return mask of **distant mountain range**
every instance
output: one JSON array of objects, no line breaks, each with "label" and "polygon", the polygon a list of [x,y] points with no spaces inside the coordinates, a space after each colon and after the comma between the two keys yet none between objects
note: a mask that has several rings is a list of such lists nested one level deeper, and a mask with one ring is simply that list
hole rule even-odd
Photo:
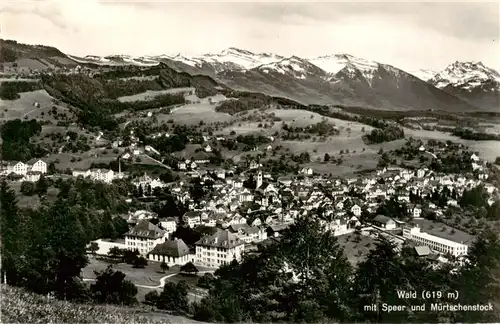
[{"label": "distant mountain range", "polygon": [[407,72],[390,65],[358,58],[348,54],[336,54],[310,58],[290,57],[269,53],[256,53],[236,48],[229,48],[219,53],[191,57],[180,55],[143,56],[115,55],[103,57],[89,55],[82,57],[64,54],[55,48],[20,44],[13,41],[0,41],[0,62],[14,62],[25,63],[31,60],[47,67],[81,65],[91,64],[101,66],[133,65],[146,67],[164,63],[178,71],[209,76],[217,81],[235,89],[262,93],[289,98],[305,104],[332,104],[388,110],[441,110],[453,112],[481,110],[500,111],[500,73],[485,66],[480,62],[455,62],[441,71],[420,70]]}]

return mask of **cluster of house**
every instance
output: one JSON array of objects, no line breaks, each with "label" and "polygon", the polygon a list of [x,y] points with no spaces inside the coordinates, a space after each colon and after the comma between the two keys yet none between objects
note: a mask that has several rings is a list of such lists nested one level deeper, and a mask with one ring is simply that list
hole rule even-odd
[{"label": "cluster of house", "polygon": [[[177,219],[160,219],[157,226],[147,221],[155,216],[152,212],[135,212],[128,220],[138,224],[125,237],[120,248],[135,249],[152,261],[164,261],[170,265],[191,262],[195,264],[216,268],[234,259],[239,260],[244,253],[253,249],[255,245],[272,237],[277,236],[300,216],[309,216],[311,211],[321,211],[321,223],[336,236],[358,232],[387,236],[397,242],[412,242],[419,254],[465,256],[474,237],[454,229],[433,229],[421,217],[423,211],[432,211],[441,216],[446,208],[440,208],[428,200],[420,205],[410,203],[410,194],[422,197],[436,190],[440,191],[446,187],[459,194],[482,183],[491,197],[488,203],[493,203],[497,188],[486,181],[488,174],[479,172],[472,175],[449,175],[439,174],[427,169],[411,170],[400,168],[384,168],[371,177],[332,180],[320,177],[279,178],[275,182],[270,175],[260,170],[258,165],[253,166],[257,168],[255,189],[243,187],[244,177],[235,175],[229,170],[218,170],[210,174],[198,171],[201,183],[210,180],[215,190],[212,198],[196,203],[191,197],[185,183],[179,182],[168,185],[172,195],[189,207],[189,211]],[[190,227],[202,225],[214,228],[214,234],[203,237],[191,249],[181,240],[171,238],[177,227],[179,221]],[[390,197],[406,204],[411,220],[404,222],[388,215],[379,215],[369,220],[361,218],[364,211],[374,215],[382,202]],[[145,175],[133,182],[137,186],[165,187],[160,181]],[[451,197],[446,205],[454,207],[458,203]],[[113,243],[105,242],[102,252],[106,252],[106,246]],[[301,174],[308,175],[307,169]]]},{"label": "cluster of house", "polygon": [[20,181],[28,181],[35,182],[39,180],[41,175],[47,173],[47,163],[42,160],[33,159],[25,163],[18,161],[13,162],[9,162],[5,165],[2,164],[0,174],[3,175],[7,175],[14,174],[20,176]]}]

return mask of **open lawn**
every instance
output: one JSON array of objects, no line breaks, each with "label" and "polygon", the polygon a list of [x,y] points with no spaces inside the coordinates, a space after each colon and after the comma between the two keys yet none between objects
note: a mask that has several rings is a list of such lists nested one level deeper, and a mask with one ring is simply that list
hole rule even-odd
[{"label": "open lawn", "polygon": [[[444,141],[450,140],[457,143],[461,143],[468,147],[471,151],[475,152],[479,152],[479,156],[484,159],[490,161],[494,161],[497,156],[500,156],[500,141],[479,141],[465,140],[447,133],[437,131],[415,130],[404,128],[405,134],[407,138],[411,136],[416,139],[420,139],[424,140],[433,139]],[[403,145],[404,141],[400,140]]]},{"label": "open lawn", "polygon": [[[47,113],[52,109],[53,106],[57,107],[58,113],[64,113],[70,117],[72,115],[68,108],[59,105],[55,105],[52,101],[53,98],[44,90],[38,90],[36,91],[20,93],[20,98],[15,100],[0,100],[0,112],[4,118],[1,119],[24,119],[26,116],[29,119],[34,119],[49,120],[53,122],[56,122],[54,118]],[[35,102],[39,102],[40,108],[34,106]]]},{"label": "open lawn", "polygon": [[220,113],[215,111],[215,106],[207,102],[203,102],[199,103],[193,103],[184,105],[173,109],[170,114],[158,114],[157,117],[159,121],[167,121],[172,118],[176,123],[183,124],[190,124],[188,125],[198,124],[202,121],[207,124],[210,123],[231,121],[232,117],[226,113]]},{"label": "open lawn", "polygon": [[364,259],[369,252],[375,247],[375,239],[369,236],[365,236],[360,234],[355,233],[351,233],[351,234],[339,236],[338,239],[339,244],[344,248],[344,254],[348,259],[350,263],[354,266]]},{"label": "open lawn", "polygon": [[[112,266],[115,271],[121,271],[126,275],[126,279],[137,285],[150,286],[155,286],[160,285],[160,279],[168,275],[175,274],[167,279],[165,280],[168,282],[178,282],[184,280],[190,286],[189,298],[193,300],[200,300],[205,293],[205,290],[196,287],[198,280],[203,274],[195,275],[179,274],[180,266],[173,266],[163,274],[159,262],[151,262],[151,260],[145,268],[134,268],[130,265],[122,263],[114,264]],[[82,270],[82,277],[86,279],[95,279],[96,277],[94,271],[102,271],[110,264],[104,261],[89,257],[89,265]],[[151,291],[156,290],[157,292],[161,292],[163,288],[152,288],[137,286],[138,292],[137,297],[139,301],[143,301],[146,294]],[[200,272],[209,270],[208,268],[198,267]]]},{"label": "open lawn", "polygon": [[[160,264],[151,262],[144,268],[137,269],[128,264],[123,263],[113,264],[112,266],[115,271],[120,271],[125,274],[127,279],[138,285],[150,285],[152,286],[160,284],[160,279],[169,274],[178,272],[178,267],[173,267],[164,274],[160,267]],[[93,271],[102,271],[110,264],[104,261],[89,257],[89,265],[82,269],[82,277],[88,279],[95,279],[96,277]]]},{"label": "open lawn", "polygon": [[[370,132],[373,128],[364,124],[326,117],[312,112],[296,109],[270,109],[265,111],[266,116],[273,114],[282,121],[276,121],[271,125],[270,119],[263,117],[262,120],[250,121],[235,121],[233,124],[223,129],[223,133],[228,134],[234,131],[237,134],[254,134],[271,135],[282,130],[282,124],[285,123],[294,127],[306,127],[320,122],[325,121],[337,128],[340,132],[340,136],[333,136],[332,139],[337,139],[341,136],[360,139],[365,132]],[[252,115],[259,116],[261,112],[253,109],[246,114],[252,116]],[[270,127],[259,127],[259,124],[266,124]]]},{"label": "open lawn", "polygon": [[145,92],[129,96],[125,96],[117,98],[121,102],[145,101],[151,100],[155,98],[157,96],[165,94],[173,94],[189,92],[194,91],[194,88],[172,88],[174,89],[161,90],[157,91],[149,90]]},{"label": "open lawn", "polygon": [[344,151],[348,150],[352,154],[357,154],[361,153],[363,149],[371,151],[370,147],[363,142],[361,138],[341,136],[343,135],[330,137],[325,142],[315,141],[276,141],[275,145],[282,145],[285,149],[289,148],[295,155],[304,152],[309,152],[312,161],[319,157],[322,160],[326,152],[331,156],[340,156],[340,150]]},{"label": "open lawn", "polygon": [[[46,163],[54,162],[57,169],[61,170],[65,170],[66,168],[79,169],[88,169],[92,163],[108,163],[112,161],[115,161],[118,155],[109,150],[99,148],[93,149],[84,153],[78,154],[67,153],[53,154],[49,155],[45,160]],[[102,154],[103,151],[107,151],[107,154]],[[93,156],[97,153],[97,157]],[[76,160],[72,162],[72,159],[76,159]]]},{"label": "open lawn", "polygon": [[325,120],[340,129],[340,130],[350,128],[353,135],[358,135],[356,134],[361,133],[364,127],[365,132],[370,132],[373,128],[373,127],[356,122],[349,121],[333,118],[323,116],[317,113],[312,112],[304,110],[296,109],[271,109],[266,111],[268,113],[273,113],[283,121],[292,126],[297,127],[304,127],[321,122],[321,121]]},{"label": "open lawn", "polygon": [[[26,196],[20,193],[20,189],[23,181],[12,181],[8,183],[8,184],[11,189],[15,191],[17,200],[18,202],[18,206],[25,208],[30,208],[37,209],[40,205],[41,201],[38,195]],[[59,189],[53,187],[49,187],[47,191],[47,196],[46,196],[48,200],[55,200],[59,192]]]}]

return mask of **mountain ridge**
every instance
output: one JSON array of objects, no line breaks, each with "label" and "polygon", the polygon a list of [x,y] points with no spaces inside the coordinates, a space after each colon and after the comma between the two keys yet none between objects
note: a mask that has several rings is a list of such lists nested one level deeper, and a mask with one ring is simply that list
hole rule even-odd
[{"label": "mountain ridge", "polygon": [[[204,75],[212,77],[219,82],[235,89],[253,92],[259,92],[273,96],[280,96],[306,104],[353,105],[385,110],[440,110],[454,112],[482,110],[484,95],[478,99],[472,100],[457,90],[448,87],[438,88],[443,84],[431,79],[427,82],[415,75],[393,66],[363,59],[346,53],[325,55],[311,58],[303,58],[293,55],[288,57],[271,53],[254,53],[248,50],[231,47],[218,53],[212,53],[190,57],[179,54],[174,56],[167,55],[147,56],[117,55],[100,56],[92,55],[80,57],[50,50],[59,56],[58,60],[66,59],[66,66],[84,65],[101,66],[115,66],[132,65],[146,67],[156,66],[161,63],[179,71],[194,75]],[[26,53],[22,52],[19,57],[26,57]],[[491,108],[491,101],[485,105]],[[13,40],[10,44],[19,44]],[[483,83],[483,89],[488,83]],[[48,54],[44,56],[51,58]]]}]

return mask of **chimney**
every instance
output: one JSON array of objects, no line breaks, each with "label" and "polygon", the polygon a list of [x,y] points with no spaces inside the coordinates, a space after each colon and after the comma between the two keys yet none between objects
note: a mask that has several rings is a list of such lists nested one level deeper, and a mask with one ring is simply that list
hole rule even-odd
[{"label": "chimney", "polygon": [[216,245],[218,242],[218,237],[215,237],[214,242]]}]

